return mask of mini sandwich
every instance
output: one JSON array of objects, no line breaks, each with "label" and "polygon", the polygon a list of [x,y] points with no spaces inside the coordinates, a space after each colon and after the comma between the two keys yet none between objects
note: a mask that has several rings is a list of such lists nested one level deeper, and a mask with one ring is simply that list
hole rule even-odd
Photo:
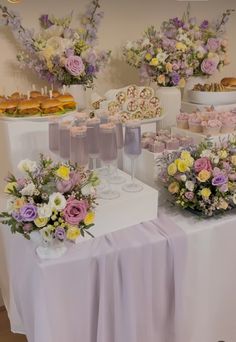
[{"label": "mini sandwich", "polygon": [[43,101],[41,105],[42,113],[43,115],[48,114],[63,114],[65,112],[61,102],[56,99],[48,99],[44,101]]},{"label": "mini sandwich", "polygon": [[30,94],[30,98],[34,99],[42,96],[41,92],[37,91],[31,91]]},{"label": "mini sandwich", "polygon": [[20,93],[18,92],[14,92],[14,94],[13,92],[9,98],[13,100],[20,100],[22,97]]},{"label": "mini sandwich", "polygon": [[221,80],[221,84],[229,89],[236,90],[236,78],[225,78]]},{"label": "mini sandwich", "polygon": [[18,101],[14,100],[6,100],[8,101],[4,101],[0,103],[0,113],[10,116],[14,116],[16,114],[17,110]]},{"label": "mini sandwich", "polygon": [[37,115],[41,114],[40,103],[37,102],[39,101],[31,100],[23,100],[25,101],[21,101],[18,105],[17,115],[19,116],[23,116],[27,115],[31,116],[32,115]]},{"label": "mini sandwich", "polygon": [[52,93],[52,97],[55,98],[56,98],[62,94],[58,91],[57,90],[53,90]]},{"label": "mini sandwich", "polygon": [[75,110],[76,108],[76,104],[72,95],[68,94],[64,94],[66,95],[61,95],[57,97],[57,100],[59,100],[63,106],[64,110],[67,111]]}]

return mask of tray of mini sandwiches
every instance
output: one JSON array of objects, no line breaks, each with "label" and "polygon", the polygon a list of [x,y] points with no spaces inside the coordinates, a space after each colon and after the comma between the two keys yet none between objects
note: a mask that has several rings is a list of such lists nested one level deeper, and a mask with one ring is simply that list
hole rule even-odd
[{"label": "tray of mini sandwiches", "polygon": [[73,113],[76,109],[76,103],[72,95],[68,93],[60,93],[59,91],[55,90],[49,92],[49,95],[43,95],[40,91],[33,90],[26,95],[16,92],[7,97],[0,95],[0,119],[14,120],[19,119],[40,119],[49,119],[56,116],[64,116]]}]

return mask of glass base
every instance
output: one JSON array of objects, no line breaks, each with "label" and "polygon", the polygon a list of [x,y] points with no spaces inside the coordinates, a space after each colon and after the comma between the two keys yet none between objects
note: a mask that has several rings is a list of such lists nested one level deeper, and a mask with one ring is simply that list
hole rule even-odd
[{"label": "glass base", "polygon": [[140,184],[133,182],[129,183],[128,183],[123,186],[122,189],[127,192],[139,192],[143,190],[143,186]]},{"label": "glass base", "polygon": [[119,175],[114,175],[110,177],[109,182],[112,184],[122,184],[126,182],[125,178]]},{"label": "glass base", "polygon": [[120,193],[118,191],[112,190],[104,190],[100,192],[99,193],[99,197],[102,199],[106,199],[110,200],[115,199],[120,197]]}]

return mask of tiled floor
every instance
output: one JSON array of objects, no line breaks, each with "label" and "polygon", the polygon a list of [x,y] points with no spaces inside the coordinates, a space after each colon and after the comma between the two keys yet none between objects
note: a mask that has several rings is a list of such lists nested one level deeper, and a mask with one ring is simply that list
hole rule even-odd
[{"label": "tiled floor", "polygon": [[9,322],[6,311],[1,311],[0,309],[0,342],[27,342],[27,341],[24,335],[14,334],[10,332],[10,327]]}]

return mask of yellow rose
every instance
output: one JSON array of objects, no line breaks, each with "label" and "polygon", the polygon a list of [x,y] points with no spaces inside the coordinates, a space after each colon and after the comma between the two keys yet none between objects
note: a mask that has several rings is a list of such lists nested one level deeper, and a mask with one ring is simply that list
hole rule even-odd
[{"label": "yellow rose", "polygon": [[228,208],[228,204],[222,197],[219,202],[218,208],[221,209],[227,210],[226,209]]},{"label": "yellow rose", "polygon": [[186,82],[184,78],[181,78],[178,84],[178,85],[180,88],[184,88],[186,84]]},{"label": "yellow rose", "polygon": [[188,167],[192,167],[194,163],[194,158],[190,157],[191,158],[185,159],[185,161]]},{"label": "yellow rose", "polygon": [[199,172],[197,179],[201,182],[205,182],[210,179],[211,173],[207,170],[203,170]]},{"label": "yellow rose", "polygon": [[148,52],[145,56],[145,58],[147,61],[151,61],[152,57],[153,56],[149,53]]},{"label": "yellow rose", "polygon": [[173,182],[169,185],[168,190],[171,194],[173,194],[178,193],[179,191],[179,184],[177,182]]},{"label": "yellow rose", "polygon": [[231,161],[234,166],[236,166],[236,155],[234,155],[231,157]]},{"label": "yellow rose", "polygon": [[180,160],[178,163],[177,167],[179,171],[183,173],[187,171],[188,170],[188,166],[185,160]]},{"label": "yellow rose", "polygon": [[158,84],[162,84],[165,85],[165,75],[159,75],[157,79],[158,83]]},{"label": "yellow rose", "polygon": [[176,48],[177,50],[185,52],[187,50],[187,46],[181,42],[177,42],[176,44]]},{"label": "yellow rose", "polygon": [[165,67],[166,67],[166,71],[168,72],[172,72],[173,69],[173,65],[169,62],[168,62]]},{"label": "yellow rose", "polygon": [[159,62],[158,58],[155,57],[154,59],[153,57],[149,64],[152,66],[156,66],[160,63]]},{"label": "yellow rose", "polygon": [[62,167],[61,165],[57,171],[56,170],[56,175],[64,180],[69,180],[70,168],[68,166],[62,165]]},{"label": "yellow rose", "polygon": [[95,215],[95,213],[91,211],[89,211],[85,217],[84,220],[85,225],[89,225],[94,223]]},{"label": "yellow rose", "polygon": [[211,194],[211,190],[208,188],[203,188],[200,193],[201,193],[201,196],[205,198],[209,198]]},{"label": "yellow rose", "polygon": [[70,226],[67,231],[66,236],[68,240],[70,240],[74,241],[79,237],[80,233],[80,229],[78,227],[74,226]]},{"label": "yellow rose", "polygon": [[17,185],[17,183],[15,182],[10,182],[8,183],[7,183],[4,189],[4,192],[10,194],[14,189]]},{"label": "yellow rose", "polygon": [[183,150],[181,153],[181,159],[185,160],[191,158],[191,155],[189,151]]},{"label": "yellow rose", "polygon": [[181,160],[182,159],[176,159],[174,162],[177,167],[178,167],[178,165]]},{"label": "yellow rose", "polygon": [[177,172],[177,166],[173,163],[171,163],[168,167],[168,175],[172,176],[176,174],[175,173]]},{"label": "yellow rose", "polygon": [[40,217],[36,218],[34,221],[34,224],[39,228],[41,228],[47,225],[48,221],[48,218],[38,218]]},{"label": "yellow rose", "polygon": [[14,208],[16,209],[20,209],[25,203],[25,202],[24,198],[17,198],[14,203]]},{"label": "yellow rose", "polygon": [[226,159],[228,156],[228,152],[225,150],[220,150],[218,154],[221,160],[222,159]]}]

